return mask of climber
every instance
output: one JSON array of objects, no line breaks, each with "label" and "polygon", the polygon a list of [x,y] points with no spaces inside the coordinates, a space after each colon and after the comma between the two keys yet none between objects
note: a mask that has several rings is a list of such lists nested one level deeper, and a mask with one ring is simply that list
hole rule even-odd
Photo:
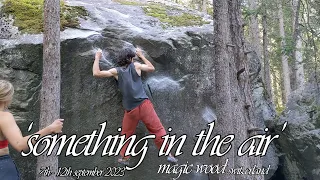
[{"label": "climber", "polygon": [[[93,66],[93,76],[98,77],[114,77],[117,81],[118,85],[123,97],[122,102],[124,109],[124,117],[122,122],[122,126],[121,135],[125,135],[127,138],[134,134],[139,121],[140,119],[145,124],[150,133],[156,135],[155,143],[159,150],[163,141],[162,136],[166,135],[166,132],[162,124],[153,107],[153,105],[146,94],[145,90],[144,90],[141,78],[141,72],[151,72],[155,70],[155,69],[151,62],[146,59],[142,53],[141,49],[137,48],[135,53],[132,49],[127,48],[123,48],[118,55],[117,63],[119,67],[113,68],[106,70],[101,71],[99,67],[99,62],[101,58],[102,52],[100,49],[95,56],[95,60]],[[125,144],[120,152],[120,156],[121,156],[118,160],[119,163],[127,165],[129,164],[129,156],[125,156],[125,152],[128,145],[129,144]],[[177,163],[178,160],[170,153],[166,160],[172,163]],[[144,64],[137,62],[133,62],[133,58],[137,55],[144,63]]]},{"label": "climber", "polygon": [[[27,143],[30,136],[23,137],[21,132],[13,116],[10,112],[7,112],[7,109],[12,100],[14,92],[13,85],[9,82],[4,80],[0,80],[0,180],[16,180],[20,179],[20,176],[16,166],[9,154],[9,150],[8,145],[9,143],[15,149],[20,152],[28,149],[28,145]],[[61,133],[63,125],[63,119],[57,119],[50,125],[42,129],[34,134],[39,134],[40,136],[44,136],[53,133]]]}]

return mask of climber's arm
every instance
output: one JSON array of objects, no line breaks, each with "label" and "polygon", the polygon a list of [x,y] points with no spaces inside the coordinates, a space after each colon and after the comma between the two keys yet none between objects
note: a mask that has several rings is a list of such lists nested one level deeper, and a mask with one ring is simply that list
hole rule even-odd
[{"label": "climber's arm", "polygon": [[136,67],[137,68],[141,70],[142,71],[151,72],[155,70],[155,68],[149,60],[145,58],[143,54],[142,53],[141,49],[137,48],[137,52],[136,53],[139,58],[145,63],[143,64],[137,64]]},{"label": "climber's arm", "polygon": [[97,52],[95,56],[95,60],[93,66],[93,76],[96,77],[112,77],[117,76],[117,70],[114,68],[107,70],[103,70],[101,71],[99,66],[99,62],[101,58],[101,52]]}]

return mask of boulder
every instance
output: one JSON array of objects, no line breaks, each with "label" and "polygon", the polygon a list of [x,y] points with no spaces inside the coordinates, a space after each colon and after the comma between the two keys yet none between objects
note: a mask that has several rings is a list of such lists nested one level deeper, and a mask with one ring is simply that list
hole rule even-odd
[{"label": "boulder", "polygon": [[[307,83],[304,89],[296,90],[291,96],[285,110],[281,115],[276,124],[275,132],[281,135],[277,142],[278,149],[281,149],[280,164],[280,169],[277,173],[278,176],[282,176],[286,180],[298,180],[303,179],[314,180],[319,179],[320,171],[319,159],[320,155],[320,104],[319,87],[314,83]],[[287,127],[283,132],[282,127],[285,122],[288,122]]]}]

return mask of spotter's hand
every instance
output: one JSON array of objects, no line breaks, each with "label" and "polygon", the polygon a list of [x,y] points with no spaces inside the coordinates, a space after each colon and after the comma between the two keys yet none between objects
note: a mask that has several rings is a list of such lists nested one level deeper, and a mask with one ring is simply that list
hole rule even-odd
[{"label": "spotter's hand", "polygon": [[50,129],[52,133],[62,133],[63,123],[64,120],[62,119],[58,119],[56,120],[50,125],[49,126]]}]

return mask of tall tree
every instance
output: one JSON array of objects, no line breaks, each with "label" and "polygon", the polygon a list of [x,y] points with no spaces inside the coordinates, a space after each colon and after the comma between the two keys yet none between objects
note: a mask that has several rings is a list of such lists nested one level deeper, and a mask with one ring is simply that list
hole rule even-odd
[{"label": "tall tree", "polygon": [[[217,106],[217,122],[219,122],[218,127],[223,134],[234,133],[234,128],[232,120],[232,113],[230,110],[231,105],[232,107],[231,96],[230,78],[229,65],[230,61],[227,48],[230,41],[229,28],[228,1],[214,0],[213,4],[214,6],[214,18],[215,22],[214,35],[214,48],[215,62],[214,66],[215,72],[216,96]],[[229,167],[234,167],[234,158],[235,154],[232,148],[231,151],[226,155],[220,158],[220,163],[224,163],[228,158],[229,162]],[[235,180],[235,175],[221,175],[218,179],[226,179]]]},{"label": "tall tree", "polygon": [[267,9],[266,0],[263,0],[262,4],[263,8],[262,24],[263,28],[263,47],[264,71],[264,80],[267,92],[270,100],[274,99],[273,98],[272,91],[271,77],[270,72],[270,64],[268,48],[268,44],[269,44],[268,40],[268,36],[267,31],[268,33],[267,22]]},{"label": "tall tree", "polygon": [[[44,26],[43,49],[43,67],[42,76],[41,101],[40,121],[39,124],[40,128],[43,128],[48,125],[52,123],[51,121],[60,117],[60,83],[61,79],[60,64],[60,0],[44,0]],[[40,169],[46,167],[50,167],[50,169],[54,171],[58,169],[58,157],[54,155],[48,156],[39,156],[37,160],[37,180],[55,180],[57,176],[53,175],[46,177],[39,175]]]},{"label": "tall tree", "polygon": [[295,53],[295,75],[296,83],[295,87],[298,89],[300,89],[304,88],[304,82],[305,82],[303,62],[302,45],[302,38],[300,32],[300,30],[297,34],[296,48]]},{"label": "tall tree", "polygon": [[[263,64],[262,58],[261,47],[260,34],[258,18],[258,4],[257,0],[250,0],[248,1],[249,7],[250,16],[249,33],[250,41],[253,47],[253,49],[257,54],[257,55],[260,60],[261,64]],[[262,76],[264,76],[264,73],[262,73]],[[264,70],[263,68],[262,71]]]},{"label": "tall tree", "polygon": [[281,48],[282,56],[281,54],[282,66],[283,79],[284,93],[284,104],[286,104],[288,100],[289,96],[291,92],[290,77],[290,73],[289,69],[287,52],[285,52],[286,48],[285,31],[284,25],[284,21],[282,5],[282,0],[277,0],[278,4],[278,10],[279,26],[281,41]]},{"label": "tall tree", "polygon": [[[220,157],[220,163],[224,163],[227,158],[228,160],[228,168],[241,167],[250,167],[254,164],[261,167],[261,162],[259,158],[249,158],[247,155],[239,157],[236,155],[237,149],[243,141],[249,137],[248,129],[252,129],[252,126],[256,124],[253,112],[253,103],[251,99],[252,90],[251,92],[249,73],[249,65],[244,52],[244,38],[242,17],[241,8],[241,0],[227,0],[223,1],[219,0],[214,0],[214,19],[215,23],[214,34],[214,50],[215,60],[214,64],[215,74],[217,118],[217,128],[220,134],[224,135],[229,134],[235,134],[237,138],[233,143],[233,147],[226,156]],[[243,180],[247,179],[260,180],[264,179],[262,175],[253,176],[249,177],[248,175],[234,175],[226,173],[219,175],[219,179],[224,180],[226,179],[231,180]]]},{"label": "tall tree", "polygon": [[304,76],[303,58],[302,53],[302,41],[301,32],[299,26],[299,22],[300,8],[301,0],[292,0],[292,22],[293,42],[293,46],[294,46],[292,55],[294,63],[294,67],[295,83],[294,87],[297,89],[303,88],[305,79]]}]

